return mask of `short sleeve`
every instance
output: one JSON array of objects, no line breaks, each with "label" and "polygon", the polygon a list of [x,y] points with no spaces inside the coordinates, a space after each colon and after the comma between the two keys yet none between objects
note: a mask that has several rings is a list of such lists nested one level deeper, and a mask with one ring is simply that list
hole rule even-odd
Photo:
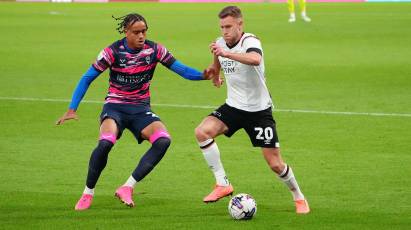
[{"label": "short sleeve", "polygon": [[[243,43],[242,45],[243,49],[247,52],[248,50],[255,51],[261,54],[262,52],[262,48],[260,40],[256,37],[252,35],[249,35],[245,37],[242,42]],[[256,51],[259,50],[260,52]]]},{"label": "short sleeve", "polygon": [[114,63],[114,57],[112,49],[109,47],[107,47],[100,52],[97,58],[93,64],[93,67],[97,70],[101,72],[105,71],[108,68]]},{"label": "short sleeve", "polygon": [[156,57],[159,62],[164,65],[164,66],[169,67],[175,62],[175,58],[173,56],[163,45],[159,44],[157,44],[157,52]]}]

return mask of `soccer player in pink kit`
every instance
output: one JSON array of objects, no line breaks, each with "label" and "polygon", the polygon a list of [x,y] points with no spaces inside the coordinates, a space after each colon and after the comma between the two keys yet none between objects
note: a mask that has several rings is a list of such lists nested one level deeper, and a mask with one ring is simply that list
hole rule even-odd
[{"label": "soccer player in pink kit", "polygon": [[216,185],[213,191],[203,199],[204,203],[215,202],[224,197],[232,194],[234,189],[227,177],[220,158],[220,152],[214,138],[222,134],[230,137],[240,129],[245,129],[254,147],[260,147],[267,164],[278,177],[290,190],[293,196],[297,214],[307,214],[310,210],[307,201],[300,189],[291,167],[283,162],[280,152],[280,145],[276,130],[276,125],[272,115],[272,100],[265,82],[263,50],[259,39],[253,34],[243,32],[243,20],[241,10],[235,6],[227,6],[219,14],[222,37],[210,45],[210,49],[214,56],[214,62],[207,71],[214,73],[213,83],[217,86],[221,85],[222,81],[216,74],[223,70],[227,84],[227,98],[225,103],[206,117],[196,129],[195,134],[201,150],[208,165],[216,179]]},{"label": "soccer player in pink kit", "polygon": [[157,115],[151,111],[150,102],[150,84],[157,64],[159,63],[188,80],[201,80],[208,79],[208,72],[202,73],[181,63],[163,46],[152,41],[146,40],[147,23],[143,16],[133,13],[116,19],[121,21],[117,29],[120,33],[124,33],[125,37],[102,50],[97,59],[79,81],[68,110],[55,124],[60,125],[71,119],[78,119],[76,111],[91,82],[107,69],[110,69],[109,89],[101,115],[100,137],[97,146],[91,154],[85,188],[81,197],[75,206],[75,210],[85,210],[91,206],[95,186],[100,175],[107,163],[108,155],[113,146],[121,136],[124,129],[128,129],[132,132],[139,143],[147,139],[152,144],[126,182],[116,190],[115,195],[127,206],[134,207],[134,202],[132,198],[134,186],[146,176],[160,161],[171,143],[170,136],[165,126]]}]

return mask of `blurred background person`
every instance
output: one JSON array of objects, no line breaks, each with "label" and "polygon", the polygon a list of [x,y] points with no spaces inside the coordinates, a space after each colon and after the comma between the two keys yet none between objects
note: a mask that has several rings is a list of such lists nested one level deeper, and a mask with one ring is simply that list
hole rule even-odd
[{"label": "blurred background person", "polygon": [[[292,23],[296,21],[295,11],[295,7],[294,0],[287,0],[288,4],[288,7],[290,15],[288,22]],[[301,15],[302,19],[306,22],[310,22],[312,20],[307,16],[306,11],[306,0],[298,0],[299,4],[299,7],[301,11]]]}]

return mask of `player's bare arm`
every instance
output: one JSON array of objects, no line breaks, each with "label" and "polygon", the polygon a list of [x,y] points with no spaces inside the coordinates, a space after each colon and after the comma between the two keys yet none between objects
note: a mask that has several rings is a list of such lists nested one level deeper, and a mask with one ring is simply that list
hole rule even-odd
[{"label": "player's bare arm", "polygon": [[214,55],[223,57],[227,58],[243,63],[243,64],[256,66],[260,64],[261,62],[262,57],[259,53],[255,52],[243,53],[234,53],[227,51],[226,51],[221,47],[215,43],[213,43],[209,46],[211,51]]},{"label": "player's bare arm", "polygon": [[205,70],[211,75],[211,79],[215,87],[220,88],[224,81],[222,77],[220,75],[221,66],[216,55],[213,55],[213,63]]}]

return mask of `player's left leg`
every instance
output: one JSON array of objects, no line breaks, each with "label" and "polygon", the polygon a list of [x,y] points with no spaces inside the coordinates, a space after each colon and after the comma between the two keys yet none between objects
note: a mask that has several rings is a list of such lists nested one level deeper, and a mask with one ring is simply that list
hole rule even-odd
[{"label": "player's left leg", "polygon": [[155,121],[145,128],[141,132],[143,138],[149,141],[152,145],[149,149],[144,155],[141,159],[137,167],[134,171],[132,175],[137,181],[142,180],[145,176],[151,172],[154,167],[158,164],[165,154],[167,150],[171,143],[171,139],[169,134],[166,129],[165,125],[160,121]]},{"label": "player's left leg", "polygon": [[306,214],[310,212],[310,209],[308,203],[300,189],[296,179],[294,175],[293,171],[290,166],[284,163],[281,157],[280,152],[280,148],[262,148],[262,152],[266,161],[272,170],[276,173],[278,177],[290,190],[293,196],[295,202],[296,208],[296,212],[299,214]]},{"label": "player's left leg", "polygon": [[135,169],[124,185],[118,188],[115,194],[120,200],[128,206],[133,207],[135,202],[132,200],[132,196],[133,190],[137,182],[141,181],[144,177],[150,173],[157,164],[158,164],[165,154],[171,142],[170,136],[167,131],[165,125],[160,121],[154,121],[143,129],[141,132],[141,139],[149,140],[152,145],[148,150],[143,156]]},{"label": "player's left leg", "polygon": [[299,2],[300,9],[301,11],[301,15],[302,19],[306,22],[310,22],[312,20],[307,16],[306,11],[306,0],[298,0]]},{"label": "player's left leg", "polygon": [[297,209],[297,213],[308,213],[309,211],[308,203],[306,202],[305,198],[300,189],[291,168],[283,162],[280,153],[280,145],[278,135],[276,129],[276,123],[272,115],[272,108],[267,108],[269,109],[251,113],[248,116],[249,123],[244,127],[254,147],[261,147],[264,158],[272,170],[278,175],[279,179],[285,183],[292,193]]}]

